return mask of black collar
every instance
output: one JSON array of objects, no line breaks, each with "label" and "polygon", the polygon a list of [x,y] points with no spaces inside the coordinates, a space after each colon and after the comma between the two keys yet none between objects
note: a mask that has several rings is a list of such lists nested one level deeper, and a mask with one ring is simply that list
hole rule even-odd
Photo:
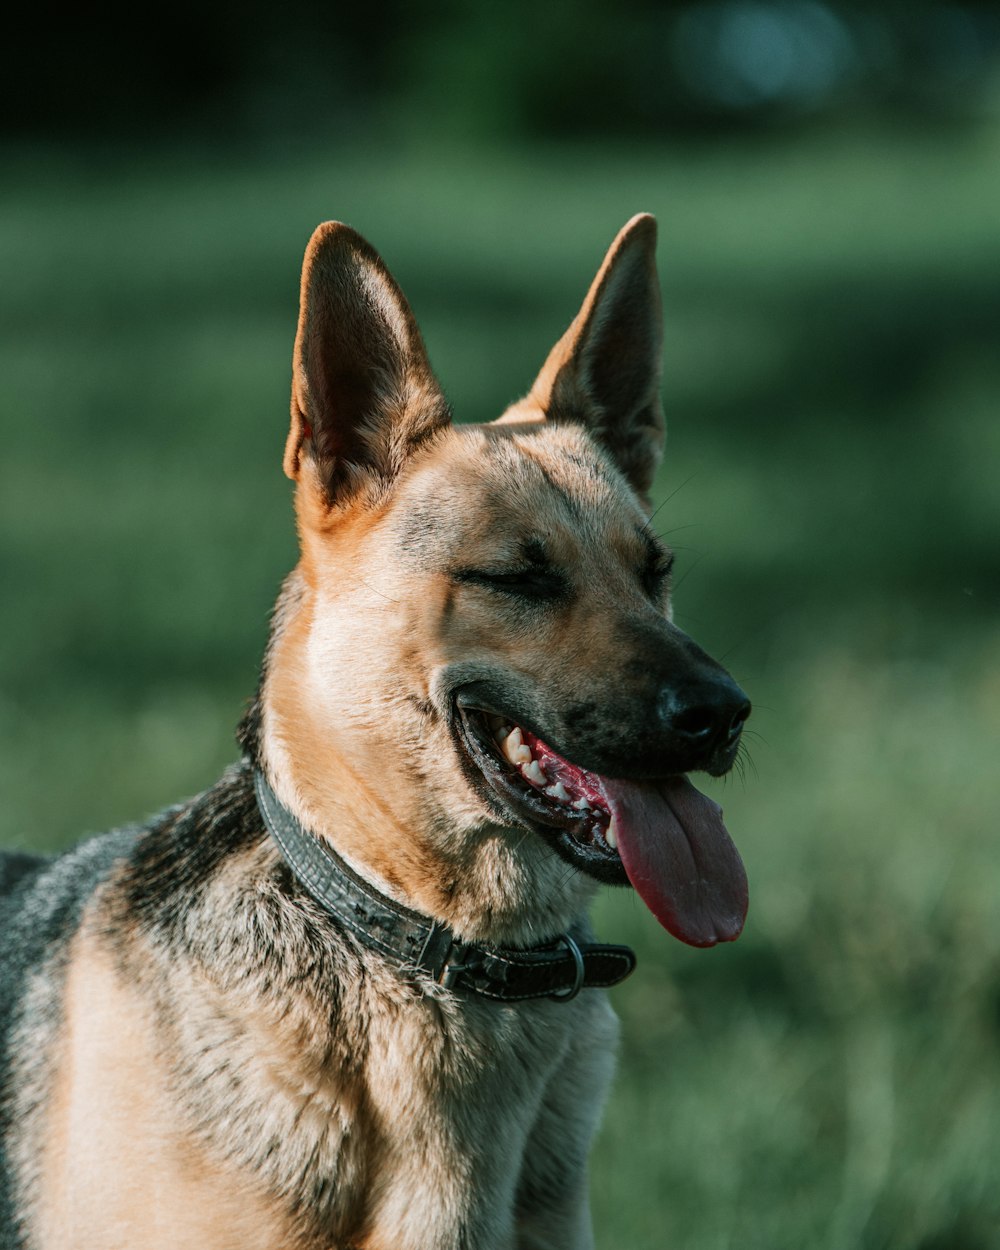
[{"label": "black collar", "polygon": [[280,802],[261,771],[255,770],[254,781],[258,805],[267,827],[297,880],[328,913],[364,946],[376,951],[406,973],[423,973],[450,990],[468,990],[489,998],[510,1001],[547,997],[568,1001],[584,987],[613,986],[626,978],[635,968],[635,953],[627,946],[591,943],[580,933],[575,937],[563,932],[545,944],[529,948],[505,948],[461,942],[449,928],[390,899],[358,876],[333,850],[329,843],[309,833]]}]

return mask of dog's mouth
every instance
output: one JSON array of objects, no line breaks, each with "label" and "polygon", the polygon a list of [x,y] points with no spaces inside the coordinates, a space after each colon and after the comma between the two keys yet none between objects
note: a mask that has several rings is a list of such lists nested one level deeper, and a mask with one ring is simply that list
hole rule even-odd
[{"label": "dog's mouth", "polygon": [[627,878],[617,847],[616,825],[599,777],[562,757],[532,732],[503,716],[460,705],[457,720],[459,741],[480,776],[518,821],[546,835],[561,855],[582,870],[604,882],[626,884]]},{"label": "dog's mouth", "polygon": [[454,724],[460,757],[474,787],[494,806],[546,838],[560,856],[576,868],[601,881],[614,884],[632,884],[663,926],[687,944],[707,947],[740,936],[748,904],[746,876],[742,861],[721,820],[721,809],[681,775],[643,782],[607,778],[573,764],[529,729],[507,717],[456,700]]}]

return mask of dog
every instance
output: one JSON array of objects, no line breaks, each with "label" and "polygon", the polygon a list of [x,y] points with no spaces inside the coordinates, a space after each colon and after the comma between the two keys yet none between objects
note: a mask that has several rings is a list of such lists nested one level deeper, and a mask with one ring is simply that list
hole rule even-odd
[{"label": "dog", "polygon": [[720,776],[732,766],[751,704],[734,679],[671,622],[669,551],[649,528],[649,495],[665,437],[660,397],[661,319],[653,217],[638,215],[618,233],[579,311],[524,397],[490,425],[454,425],[408,303],[378,254],[349,226],[329,222],[316,229],[305,255],[284,468],[294,488],[301,557],[278,597],[258,691],[238,732],[243,759],[207,791],[142,825],[97,837],[52,860],[10,853],[0,867],[2,1245],[27,1250],[579,1250],[592,1245],[585,1162],[612,1073],[617,1024],[606,994],[635,964],[629,948],[597,942],[585,916],[599,884],[632,885],[669,932],[698,947],[736,938],[747,913],[746,874],[716,806],[686,779],[693,770]]}]

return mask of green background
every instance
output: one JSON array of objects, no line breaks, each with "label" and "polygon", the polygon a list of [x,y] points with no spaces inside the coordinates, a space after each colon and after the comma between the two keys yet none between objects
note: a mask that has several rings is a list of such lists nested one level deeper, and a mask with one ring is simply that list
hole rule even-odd
[{"label": "green background", "polygon": [[379,248],[413,303],[435,365],[460,419],[489,419],[523,391],[576,308],[615,231],[637,210],[658,215],[666,330],[664,399],[670,428],[655,525],[678,550],[677,621],[731,667],[754,700],[750,769],[714,786],[751,875],[751,916],[739,943],[703,953],[681,947],[625,892],[601,897],[597,919],[602,936],[638,947],[639,971],[612,996],[624,1023],[619,1076],[593,1156],[592,1183],[598,1246],[971,1250],[1000,1245],[1000,784],[1000,586],[1000,114],[944,125],[867,110],[747,133],[512,134],[475,114],[472,135],[444,125],[436,102],[437,131],[422,133],[413,113],[377,130],[313,129],[306,140],[230,144],[218,133],[114,144],[23,136],[3,147],[7,189],[0,204],[0,842],[52,850],[199,790],[236,754],[231,732],[254,685],[272,598],[295,556],[289,485],[280,472],[301,253],[313,225],[332,216],[351,222]]}]

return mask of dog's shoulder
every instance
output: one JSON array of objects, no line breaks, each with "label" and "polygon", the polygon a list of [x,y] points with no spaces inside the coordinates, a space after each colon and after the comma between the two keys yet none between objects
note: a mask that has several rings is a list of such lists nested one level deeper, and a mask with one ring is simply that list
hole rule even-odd
[{"label": "dog's shoulder", "polygon": [[0,857],[0,1030],[5,1036],[11,1013],[21,999],[25,977],[49,959],[68,940],[94,891],[116,864],[132,852],[141,830],[131,827],[88,839],[70,850],[51,858],[10,851]]},{"label": "dog's shoulder", "polygon": [[163,928],[190,910],[203,891],[232,857],[264,840],[264,829],[254,797],[251,769],[246,763],[229,767],[215,784],[188,802],[166,809],[143,830],[109,882],[104,906],[108,923],[129,931],[137,926],[144,930]]},{"label": "dog's shoulder", "polygon": [[34,968],[58,958],[61,949],[67,948],[84,912],[99,891],[108,895],[118,916],[127,913],[140,923],[169,910],[182,898],[188,900],[192,889],[209,878],[233,848],[252,835],[256,810],[247,770],[238,766],[228,770],[215,785],[192,801],[167,808],[144,825],[134,825],[92,837],[53,858],[12,851],[0,855],[0,1013],[6,1021],[9,1009],[22,999],[24,977]]},{"label": "dog's shoulder", "polygon": [[52,1005],[58,1001],[60,981],[64,975],[70,941],[92,895],[114,866],[132,851],[140,830],[129,828],[91,838],[58,856],[50,858],[11,851],[0,856],[0,1136],[0,1229],[3,1237],[13,1238],[13,1205],[7,1161],[17,1155],[21,1124],[13,1101],[14,1073],[20,1074],[30,1057],[31,1038],[51,1032],[53,1021],[36,1016],[37,997],[29,992],[34,985],[44,983],[43,999]]}]

